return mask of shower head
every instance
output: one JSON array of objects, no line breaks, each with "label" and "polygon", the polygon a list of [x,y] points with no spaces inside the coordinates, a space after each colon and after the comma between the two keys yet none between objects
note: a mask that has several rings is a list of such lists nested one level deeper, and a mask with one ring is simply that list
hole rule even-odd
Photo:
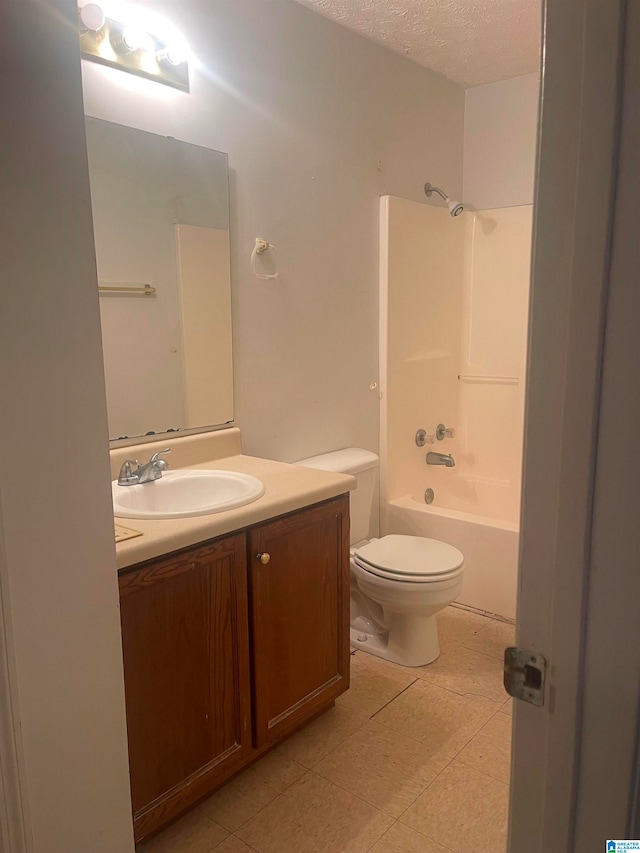
[{"label": "shower head", "polygon": [[464,209],[463,203],[451,199],[440,189],[427,182],[424,187],[424,190],[427,197],[430,197],[434,192],[441,196],[447,204],[449,212],[452,217],[456,217],[462,213]]}]

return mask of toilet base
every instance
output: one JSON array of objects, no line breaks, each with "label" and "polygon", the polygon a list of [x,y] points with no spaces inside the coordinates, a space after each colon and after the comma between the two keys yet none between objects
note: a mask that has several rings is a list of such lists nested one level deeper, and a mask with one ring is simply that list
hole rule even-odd
[{"label": "toilet base", "polygon": [[405,613],[399,618],[394,618],[394,614],[387,614],[389,621],[389,630],[379,634],[371,634],[354,628],[350,628],[350,642],[352,647],[401,665],[411,667],[428,665],[437,659],[440,653],[436,619],[435,615],[409,617]]}]

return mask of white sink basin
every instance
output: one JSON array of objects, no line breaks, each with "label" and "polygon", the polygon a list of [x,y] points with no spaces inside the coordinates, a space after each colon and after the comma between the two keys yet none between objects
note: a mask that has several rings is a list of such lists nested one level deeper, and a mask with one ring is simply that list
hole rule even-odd
[{"label": "white sink basin", "polygon": [[263,483],[259,479],[246,474],[220,470],[177,470],[166,472],[156,481],[129,486],[119,486],[115,480],[112,484],[114,515],[118,517],[148,519],[162,519],[200,516],[239,507],[257,500],[265,491]]}]

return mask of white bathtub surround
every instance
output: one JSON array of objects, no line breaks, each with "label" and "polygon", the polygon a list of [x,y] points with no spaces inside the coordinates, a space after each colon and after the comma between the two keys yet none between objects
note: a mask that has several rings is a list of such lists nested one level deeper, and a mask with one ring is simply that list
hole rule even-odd
[{"label": "white bathtub surround", "polygon": [[[381,524],[382,533],[404,533],[440,539],[457,547],[465,554],[465,581],[459,602],[508,618],[515,617],[515,608],[520,490],[531,222],[531,206],[467,212],[453,220],[444,209],[386,196],[381,202]],[[420,427],[432,435],[440,422],[455,429],[456,436],[419,448],[413,439]],[[426,451],[453,454],[455,468],[425,464]],[[425,489],[434,490],[434,503],[425,504]]]}]

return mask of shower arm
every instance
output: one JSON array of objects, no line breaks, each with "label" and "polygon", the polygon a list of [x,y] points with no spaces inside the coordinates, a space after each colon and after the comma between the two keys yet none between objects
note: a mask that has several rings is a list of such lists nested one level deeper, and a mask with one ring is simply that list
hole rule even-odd
[{"label": "shower arm", "polygon": [[439,188],[428,182],[424,185],[424,190],[427,197],[430,197],[434,192],[440,195],[442,199],[446,202],[450,200],[448,196]]}]

